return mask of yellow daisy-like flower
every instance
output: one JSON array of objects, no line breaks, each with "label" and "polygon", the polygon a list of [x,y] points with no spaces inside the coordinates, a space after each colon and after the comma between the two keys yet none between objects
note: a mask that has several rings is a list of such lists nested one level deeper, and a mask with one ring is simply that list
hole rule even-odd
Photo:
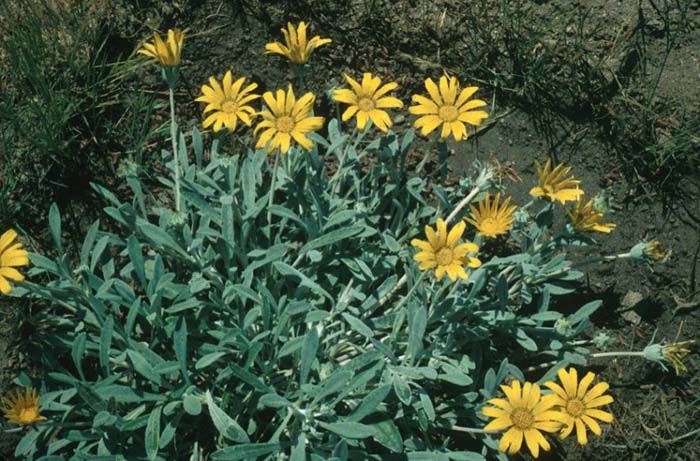
[{"label": "yellow daisy-like flower", "polygon": [[286,56],[292,62],[296,64],[303,64],[308,61],[313,51],[321,46],[328,44],[333,41],[329,38],[323,38],[316,36],[307,41],[307,24],[302,21],[296,28],[292,23],[288,23],[287,29],[283,28],[281,30],[285,38],[285,43],[273,42],[266,44],[265,49],[266,54],[274,53]]},{"label": "yellow daisy-like flower", "polygon": [[202,95],[194,101],[207,103],[203,113],[212,112],[203,122],[203,127],[207,128],[213,124],[213,131],[219,131],[224,126],[231,132],[235,131],[239,119],[249,127],[252,122],[251,117],[255,115],[255,110],[247,104],[261,96],[251,92],[259,86],[254,82],[242,88],[246,80],[243,76],[234,82],[231,71],[227,71],[221,84],[213,77],[209,77],[209,85],[203,85],[201,89]]},{"label": "yellow daisy-like flower", "polygon": [[47,419],[39,414],[39,397],[37,391],[32,388],[25,388],[23,393],[21,389],[16,389],[14,395],[10,394],[2,399],[2,411],[6,419],[13,424],[22,425],[26,425]]},{"label": "yellow daisy-like flower", "polygon": [[499,441],[499,450],[513,455],[520,450],[524,441],[535,459],[539,456],[540,448],[546,451],[550,449],[550,444],[541,432],[555,432],[561,427],[561,423],[557,422],[558,414],[554,409],[555,399],[553,395],[542,395],[538,385],[530,382],[525,382],[521,390],[521,383],[514,380],[510,386],[502,385],[500,386],[506,397],[491,399],[486,403],[493,406],[486,406],[481,410],[484,415],[495,419],[484,427],[484,431],[498,431],[508,429]]},{"label": "yellow daisy-like flower", "polygon": [[19,281],[24,281],[24,276],[15,268],[29,265],[28,252],[22,248],[22,244],[18,242],[13,244],[17,236],[17,232],[11,229],[0,235],[0,292],[5,295],[9,294],[13,290],[8,280]]},{"label": "yellow daisy-like flower", "polygon": [[466,140],[468,136],[465,123],[476,127],[480,125],[483,119],[488,118],[488,113],[481,110],[473,110],[488,105],[485,101],[477,99],[468,100],[479,88],[474,86],[465,88],[460,91],[460,85],[456,77],[450,77],[442,76],[439,81],[439,88],[431,78],[425,79],[425,87],[429,94],[430,98],[419,95],[413,95],[412,99],[417,105],[409,107],[409,113],[422,116],[415,121],[414,127],[421,130],[421,135],[426,136],[442,124],[441,139],[447,138],[451,133],[456,141]]},{"label": "yellow daisy-like flower", "polygon": [[263,129],[256,145],[257,150],[267,146],[269,154],[279,147],[282,154],[287,153],[293,140],[307,150],[313,149],[313,143],[305,134],[321,129],[325,118],[311,115],[315,98],[310,91],[297,100],[290,84],[286,93],[281,89],[277,90],[276,96],[271,92],[264,93],[263,98],[268,108],[260,113],[264,120],[259,123],[254,130],[254,134]]},{"label": "yellow daisy-like flower", "polygon": [[543,196],[553,202],[558,201],[563,204],[568,201],[574,201],[584,194],[583,190],[578,189],[578,185],[581,181],[576,179],[572,176],[565,178],[566,175],[571,171],[572,167],[565,167],[563,164],[557,165],[552,171],[551,166],[551,159],[546,162],[544,168],[536,159],[536,164],[539,181],[539,185],[530,189],[530,195],[537,197]]},{"label": "yellow daisy-like flower", "polygon": [[508,197],[500,204],[501,193],[497,193],[491,202],[491,194],[487,192],[486,197],[478,200],[478,209],[472,205],[469,206],[475,219],[465,218],[466,221],[476,227],[478,236],[493,238],[506,233],[510,230],[515,219],[513,214],[517,207],[510,204],[511,197]]},{"label": "yellow daisy-like flower", "polygon": [[451,281],[456,281],[457,277],[467,280],[467,275],[464,269],[464,265],[474,268],[482,264],[477,258],[468,256],[468,253],[475,253],[479,252],[479,247],[473,243],[469,242],[458,244],[466,226],[464,222],[459,222],[448,232],[446,224],[442,219],[437,219],[436,230],[429,226],[425,226],[427,241],[416,239],[411,240],[412,246],[422,250],[414,255],[414,260],[418,262],[420,270],[435,270],[436,277],[439,282],[446,272]]},{"label": "yellow daisy-like flower", "polygon": [[545,382],[544,386],[555,392],[554,401],[560,413],[560,421],[563,425],[560,432],[560,437],[565,439],[576,427],[576,433],[579,444],[584,445],[588,442],[586,426],[596,435],[601,435],[601,429],[596,419],[608,423],[612,422],[614,415],[598,408],[614,401],[612,396],[603,394],[610,388],[607,383],[601,382],[589,389],[596,375],[590,371],[579,382],[576,368],[569,368],[568,372],[562,368],[557,372],[562,386],[551,381]]},{"label": "yellow daisy-like flower", "polygon": [[575,229],[582,232],[593,231],[603,233],[610,233],[615,229],[616,225],[612,223],[601,223],[605,213],[595,211],[593,199],[585,203],[585,194],[581,194],[573,210],[566,209],[566,213]]},{"label": "yellow daisy-like flower", "polygon": [[177,29],[168,29],[166,41],[164,41],[158,33],[154,32],[154,38],[152,42],[146,42],[141,49],[137,53],[145,55],[156,60],[164,67],[175,67],[179,65],[180,61],[181,51],[185,35],[184,31]]},{"label": "yellow daisy-like flower", "polygon": [[384,96],[399,85],[393,81],[382,86],[380,77],[373,77],[371,73],[364,73],[361,85],[348,75],[344,74],[345,79],[352,89],[339,89],[334,91],[333,99],[338,102],[350,104],[341,117],[344,122],[356,115],[358,131],[364,131],[368,120],[372,121],[381,131],[386,132],[392,125],[392,121],[387,112],[383,109],[403,107],[403,103],[395,97]]}]

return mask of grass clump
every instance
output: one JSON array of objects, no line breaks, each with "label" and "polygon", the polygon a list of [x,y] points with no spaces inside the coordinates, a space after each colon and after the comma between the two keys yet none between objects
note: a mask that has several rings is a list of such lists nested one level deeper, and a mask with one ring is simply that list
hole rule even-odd
[{"label": "grass clump", "polygon": [[108,48],[104,25],[107,2],[75,2],[31,0],[26,2],[7,1],[0,5],[0,64],[4,70],[0,79],[0,130],[3,134],[0,151],[0,222],[18,222],[31,227],[37,217],[45,213],[47,204],[52,200],[69,201],[86,193],[91,178],[111,176],[114,171],[114,155],[139,149],[147,135],[141,127],[132,127],[123,121],[124,110],[129,109],[145,112],[152,110],[141,92],[135,101],[125,89],[125,81],[132,71],[134,61],[119,62],[120,51]]}]

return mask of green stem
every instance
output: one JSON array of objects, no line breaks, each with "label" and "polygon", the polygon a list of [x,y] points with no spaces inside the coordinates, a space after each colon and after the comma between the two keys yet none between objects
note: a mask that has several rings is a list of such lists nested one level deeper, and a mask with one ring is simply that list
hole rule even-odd
[{"label": "green stem", "polygon": [[402,308],[418,287],[430,271],[423,271],[418,279],[414,283],[408,292],[399,302],[395,307],[394,311],[398,312]]},{"label": "green stem", "polygon": [[437,144],[438,155],[439,159],[440,179],[442,181],[444,181],[447,175],[447,165],[449,156],[448,153],[448,149],[446,141],[440,140]]},{"label": "green stem", "polygon": [[274,165],[273,165],[270,189],[267,210],[268,232],[271,240],[272,230],[271,225],[272,219],[271,206],[273,205],[274,191],[275,193],[276,178],[277,174],[276,173],[278,166],[280,154],[280,150],[277,150],[275,156]]},{"label": "green stem", "polygon": [[178,152],[177,147],[177,128],[175,116],[174,89],[172,85],[169,85],[169,99],[170,105],[171,127],[171,132],[172,148],[174,164],[174,176],[175,198],[176,211],[181,211],[180,180],[180,169]]},{"label": "green stem", "polygon": [[338,164],[337,169],[335,173],[328,182],[333,183],[332,194],[333,196],[338,188],[342,179],[342,171],[348,151],[351,145],[350,141],[357,133],[357,128],[355,127],[347,141],[347,144],[343,148],[340,156],[338,159]]},{"label": "green stem", "polygon": [[591,354],[591,358],[602,358],[622,356],[625,357],[643,357],[643,352],[639,351],[614,351],[612,352],[605,352],[595,353]]},{"label": "green stem", "polygon": [[454,431],[466,433],[470,433],[483,434],[489,433],[492,431],[484,431],[483,429],[477,428],[463,427],[455,425],[454,425],[449,428],[449,429]]},{"label": "green stem", "polygon": [[475,186],[470,192],[463,200],[459,202],[455,208],[446,219],[445,222],[447,224],[453,219],[454,219],[459,212],[467,205],[468,205],[479,192],[481,187]]}]

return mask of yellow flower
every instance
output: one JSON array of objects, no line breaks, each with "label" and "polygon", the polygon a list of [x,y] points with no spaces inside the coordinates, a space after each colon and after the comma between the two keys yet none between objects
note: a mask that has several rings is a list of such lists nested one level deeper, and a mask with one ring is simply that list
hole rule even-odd
[{"label": "yellow flower", "polygon": [[264,120],[259,123],[254,130],[254,134],[263,129],[256,145],[257,150],[266,147],[271,154],[275,149],[279,148],[283,154],[287,153],[293,140],[307,150],[312,150],[313,142],[306,137],[307,133],[318,130],[323,126],[324,118],[311,115],[315,98],[313,94],[309,92],[296,100],[291,83],[286,94],[282,89],[277,90],[275,97],[272,92],[263,93],[263,98],[268,108],[260,113]]},{"label": "yellow flower", "polygon": [[662,348],[663,359],[672,364],[677,375],[681,375],[688,372],[688,368],[683,362],[684,358],[691,353],[691,350],[684,346],[693,344],[697,341],[693,340],[687,340],[681,342],[665,344]]},{"label": "yellow flower", "polygon": [[576,179],[572,176],[565,178],[566,175],[571,171],[572,167],[566,167],[562,164],[558,165],[552,171],[551,166],[551,159],[546,162],[544,168],[537,160],[536,163],[539,181],[539,185],[530,190],[530,195],[537,197],[544,196],[552,202],[558,201],[563,204],[567,201],[572,201],[577,200],[579,196],[583,195],[584,191],[577,188],[578,184],[582,181]]},{"label": "yellow flower", "polygon": [[490,194],[488,192],[485,198],[478,201],[478,209],[472,205],[469,206],[475,219],[465,218],[465,220],[477,228],[479,236],[494,238],[509,231],[514,221],[513,213],[517,207],[515,206],[509,206],[511,197],[508,197],[500,204],[501,193],[497,193],[492,202]]},{"label": "yellow flower", "polygon": [[468,100],[479,88],[474,86],[465,88],[460,91],[460,85],[456,77],[450,77],[442,76],[439,81],[439,87],[429,78],[425,80],[425,86],[430,98],[419,95],[413,95],[412,99],[417,105],[409,107],[409,113],[422,116],[415,121],[414,127],[421,130],[421,135],[426,136],[442,124],[441,139],[447,138],[451,133],[456,141],[460,141],[468,137],[465,123],[476,127],[480,125],[482,120],[488,117],[488,112],[473,109],[486,106],[486,102],[478,99]]},{"label": "yellow flower", "polygon": [[649,263],[660,261],[664,261],[670,257],[670,249],[668,252],[664,251],[661,243],[657,240],[653,240],[651,241],[643,241],[636,244],[631,248],[629,253],[621,256],[627,256],[633,259]]},{"label": "yellow flower", "polygon": [[16,281],[23,281],[24,277],[15,267],[25,266],[29,265],[28,252],[22,248],[22,243],[13,243],[18,235],[14,230],[10,229],[0,236],[0,292],[6,295],[10,293],[12,289],[8,279]]},{"label": "yellow flower", "polygon": [[180,61],[181,51],[185,36],[184,31],[177,29],[168,29],[167,38],[165,42],[158,33],[154,31],[154,38],[152,42],[146,42],[141,49],[138,50],[138,53],[145,55],[158,61],[162,66],[169,67],[175,67],[179,65]]},{"label": "yellow flower", "polygon": [[350,104],[341,117],[345,122],[356,114],[358,130],[364,131],[369,118],[381,131],[386,132],[392,126],[392,122],[387,112],[383,109],[403,107],[403,103],[395,97],[384,96],[398,86],[394,81],[381,86],[381,78],[373,77],[371,73],[364,73],[361,85],[348,75],[344,74],[344,78],[353,89],[336,89],[333,94],[333,99],[338,102]]},{"label": "yellow flower", "polygon": [[582,232],[591,231],[606,233],[610,233],[615,229],[616,225],[612,223],[600,223],[604,216],[604,213],[595,210],[593,200],[585,201],[585,194],[581,194],[577,201],[576,205],[573,210],[566,209],[566,213],[575,229]]},{"label": "yellow flower", "polygon": [[657,240],[653,240],[653,241],[646,243],[643,250],[643,254],[649,259],[654,261],[658,261],[663,260],[666,256],[666,252],[663,251],[663,247],[661,243]]},{"label": "yellow flower", "polygon": [[579,444],[584,445],[588,442],[586,425],[596,435],[601,435],[601,429],[596,419],[608,423],[612,422],[613,414],[600,410],[599,407],[613,402],[613,396],[603,394],[610,388],[607,383],[601,382],[589,389],[589,387],[595,378],[595,373],[589,372],[579,382],[576,369],[570,367],[568,372],[562,368],[557,372],[562,386],[550,381],[544,383],[544,386],[555,392],[555,404],[560,412],[560,421],[563,425],[560,432],[561,439],[567,437],[576,426],[576,433]]},{"label": "yellow flower", "polygon": [[202,95],[194,101],[208,103],[202,114],[213,111],[203,122],[204,129],[214,124],[213,131],[219,131],[224,126],[231,132],[235,131],[239,119],[248,126],[252,124],[251,117],[255,115],[255,111],[251,106],[245,105],[261,96],[250,92],[257,88],[257,83],[252,83],[243,88],[246,79],[242,77],[233,82],[232,71],[227,71],[221,84],[213,77],[209,77],[209,85],[203,85],[201,89]]},{"label": "yellow flower", "polygon": [[320,38],[320,36],[315,36],[307,41],[307,24],[301,21],[296,29],[292,23],[288,23],[287,29],[282,28],[281,30],[285,38],[285,43],[275,42],[266,44],[265,49],[266,54],[274,53],[286,56],[292,62],[296,64],[303,64],[308,61],[312,52],[319,47],[332,42],[330,38]]},{"label": "yellow flower", "polygon": [[429,226],[425,226],[425,231],[428,241],[413,239],[410,243],[421,251],[414,255],[414,260],[418,262],[420,270],[434,270],[438,282],[446,272],[451,281],[456,281],[457,277],[467,280],[467,275],[464,269],[465,264],[469,267],[478,267],[482,264],[477,258],[468,256],[468,253],[475,253],[479,250],[478,246],[470,242],[458,244],[459,239],[461,238],[466,226],[464,222],[459,222],[448,232],[446,224],[441,218],[437,220],[436,230]]},{"label": "yellow flower", "polygon": [[23,393],[21,389],[16,389],[14,395],[9,395],[2,398],[2,411],[6,419],[10,422],[19,425],[26,425],[47,419],[39,414],[39,397],[37,391],[32,388],[25,388]]},{"label": "yellow flower", "polygon": [[499,431],[508,429],[500,440],[499,450],[513,455],[520,450],[524,441],[534,458],[538,458],[540,448],[546,451],[550,449],[550,444],[545,438],[541,431],[548,432],[556,432],[562,425],[556,420],[559,416],[553,408],[555,404],[553,395],[542,395],[538,385],[530,382],[525,382],[521,390],[521,383],[514,380],[510,386],[502,385],[500,386],[507,398],[492,398],[486,403],[493,406],[486,406],[481,410],[484,415],[495,419],[484,427],[484,431]]}]

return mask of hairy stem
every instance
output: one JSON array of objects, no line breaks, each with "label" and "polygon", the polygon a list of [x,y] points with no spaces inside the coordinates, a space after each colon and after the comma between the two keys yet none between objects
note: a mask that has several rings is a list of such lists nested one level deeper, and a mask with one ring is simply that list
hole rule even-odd
[{"label": "hairy stem", "polygon": [[177,147],[177,126],[175,116],[174,89],[171,84],[169,86],[169,99],[170,105],[171,127],[171,136],[174,165],[174,177],[175,199],[176,211],[181,211],[180,180],[180,169],[178,152]]}]

